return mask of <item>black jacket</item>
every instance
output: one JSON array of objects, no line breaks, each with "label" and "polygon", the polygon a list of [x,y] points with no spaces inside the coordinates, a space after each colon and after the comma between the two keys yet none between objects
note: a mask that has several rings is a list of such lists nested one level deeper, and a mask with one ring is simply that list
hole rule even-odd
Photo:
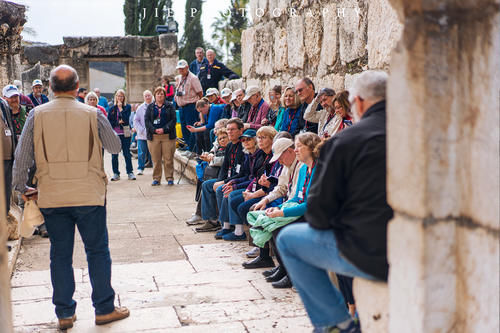
[{"label": "black jacket", "polygon": [[[169,139],[176,139],[176,120],[177,122],[176,113],[173,104],[165,100],[165,104],[167,109],[167,124],[163,128],[164,134],[169,134]],[[153,134],[155,134],[155,128],[153,124],[155,118],[154,113],[154,102],[147,106],[144,119],[145,126],[146,128],[147,140],[153,141]]]},{"label": "black jacket", "polygon": [[47,96],[43,94],[41,94],[41,97],[42,103],[40,104],[36,98],[35,98],[33,93],[32,93],[27,96],[31,99],[31,100],[33,104],[35,107],[42,104],[49,102],[49,100]]},{"label": "black jacket", "polygon": [[321,151],[316,171],[307,200],[308,209],[306,215],[306,219],[312,227],[319,229],[332,229],[335,235],[340,253],[361,270],[379,279],[387,280],[388,273],[387,250],[387,223],[393,216],[393,209],[387,204],[386,185],[386,125],[385,100],[368,109],[359,123],[343,130],[326,142]]},{"label": "black jacket", "polygon": [[[114,105],[113,105],[109,108],[107,117],[113,129],[114,128],[120,126],[121,129],[124,126],[130,126],[129,119],[130,121],[131,112],[131,108],[130,104],[126,104],[123,108],[121,113],[117,116],[117,112],[119,112],[118,106]],[[119,125],[119,120],[123,120],[123,124]]]},{"label": "black jacket", "polygon": [[[240,77],[222,63],[215,59],[213,64],[209,65],[208,61],[200,67],[200,72],[198,73],[198,77],[202,86],[204,95],[208,88],[218,88],[218,84],[224,76],[229,79],[237,79]],[[210,71],[210,78],[208,78],[208,74]]]},{"label": "black jacket", "polygon": [[238,111],[238,118],[240,118],[244,123],[247,122],[248,116],[248,114],[252,106],[249,102],[244,102],[243,104],[239,106]]},{"label": "black jacket", "polygon": [[[233,143],[229,143],[226,148],[224,160],[218,177],[217,181],[222,181],[222,180],[226,183],[231,180],[236,178],[241,170],[244,162],[245,156],[241,142],[237,142],[239,143],[235,146]],[[235,155],[233,160],[230,156]],[[229,169],[231,172],[229,176]]]}]

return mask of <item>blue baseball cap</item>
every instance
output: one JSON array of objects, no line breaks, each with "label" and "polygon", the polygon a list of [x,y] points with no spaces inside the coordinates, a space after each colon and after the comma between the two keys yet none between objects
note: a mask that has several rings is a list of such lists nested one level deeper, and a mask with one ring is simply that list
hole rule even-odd
[{"label": "blue baseball cap", "polygon": [[256,130],[254,129],[248,129],[239,137],[241,138],[243,137],[252,138],[256,136]]}]

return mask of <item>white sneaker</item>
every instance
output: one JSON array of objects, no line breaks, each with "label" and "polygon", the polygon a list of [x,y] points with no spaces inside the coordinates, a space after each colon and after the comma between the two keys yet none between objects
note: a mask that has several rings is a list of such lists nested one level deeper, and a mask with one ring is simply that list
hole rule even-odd
[{"label": "white sneaker", "polygon": [[196,225],[204,223],[202,217],[196,214],[193,214],[187,221],[186,219],[186,224],[189,225]]},{"label": "white sneaker", "polygon": [[139,169],[138,168],[137,175],[143,175],[143,170]]}]

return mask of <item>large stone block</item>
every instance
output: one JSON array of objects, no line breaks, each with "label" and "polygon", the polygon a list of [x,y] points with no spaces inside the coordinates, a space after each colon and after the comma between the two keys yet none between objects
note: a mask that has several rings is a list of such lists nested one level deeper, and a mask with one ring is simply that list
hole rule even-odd
[{"label": "large stone block", "polygon": [[356,303],[356,308],[360,318],[361,328],[364,332],[388,332],[389,318],[389,290],[387,282],[372,281],[359,278],[355,278],[353,282],[353,292]]},{"label": "large stone block", "polygon": [[403,26],[399,21],[396,13],[387,0],[374,0],[369,2],[368,7],[367,49],[368,51],[368,64],[369,68],[383,68],[388,66],[390,59],[390,54],[399,39],[400,38]]},{"label": "large stone block", "polygon": [[177,35],[173,33],[170,33],[166,34],[162,34],[158,36],[159,41],[159,45],[163,52],[165,56],[176,56],[178,51],[177,36]]},{"label": "large stone block", "polygon": [[274,32],[274,69],[277,71],[285,71],[288,67],[288,58],[287,31],[286,29],[277,27]]},{"label": "large stone block", "polygon": [[273,45],[274,47],[273,38],[273,34],[275,25],[272,21],[260,26],[256,27],[255,33],[255,37],[258,42],[254,44],[255,64],[255,70],[258,75],[269,75],[273,74]]},{"label": "large stone block", "polygon": [[43,64],[52,64],[57,65],[59,58],[59,52],[58,47],[50,46],[26,46],[24,49],[24,56],[30,64],[33,64],[39,62]]},{"label": "large stone block", "polygon": [[458,306],[456,332],[496,332],[500,326],[499,320],[500,284],[499,258],[500,254],[498,233],[494,234],[479,228],[473,229],[461,225],[457,229],[458,265],[457,270],[458,279],[457,290],[457,302]]},{"label": "large stone block", "polygon": [[268,4],[268,0],[250,0],[249,6],[250,16],[252,20],[253,24],[256,24],[267,19],[269,16]]},{"label": "large stone block", "polygon": [[255,28],[251,27],[250,28],[243,30],[241,39],[242,49],[241,55],[242,63],[242,74],[244,78],[250,76],[254,62],[253,57],[254,53],[253,49],[256,42],[255,35]]},{"label": "large stone block", "polygon": [[346,74],[345,77],[344,85],[346,90],[349,90],[352,86],[357,78],[362,74],[360,73],[357,73],[353,74]]},{"label": "large stone block", "polygon": [[415,333],[422,332],[451,332],[455,323],[456,299],[456,251],[457,247],[456,236],[456,224],[452,221],[442,221],[429,225],[425,225],[424,220],[395,215],[397,216],[388,225],[388,258],[390,266],[389,279],[389,309],[390,317],[389,332],[395,332]]},{"label": "large stone block", "polygon": [[322,77],[318,79],[316,84],[317,90],[318,90],[325,87],[332,88],[337,92],[344,90],[344,78],[342,75],[338,74],[329,74],[329,75]]},{"label": "large stone block", "polygon": [[308,59],[307,64],[315,68],[319,65],[320,55],[322,45],[323,27],[319,22],[321,21],[322,15],[321,9],[318,5],[314,5],[306,10],[304,15],[305,21],[304,19],[305,39],[304,38],[305,52]]},{"label": "large stone block", "polygon": [[361,0],[344,0],[337,4],[337,8],[340,9],[340,17],[337,19],[339,23],[339,34],[340,58],[343,63],[348,63],[364,56],[366,52],[367,16],[367,7],[365,2]]},{"label": "large stone block", "polygon": [[169,75],[174,76],[178,73],[177,72],[176,68],[178,59],[176,55],[175,57],[162,57],[161,59],[161,63],[162,75]]},{"label": "large stone block", "polygon": [[282,16],[286,16],[288,15],[288,11],[290,0],[269,0],[269,8],[268,6],[270,18],[275,19],[273,18],[278,18]]},{"label": "large stone block", "polygon": [[304,18],[300,15],[292,15],[287,22],[287,30],[288,60],[289,68],[296,69],[303,69],[305,60],[304,37]]},{"label": "large stone block", "polygon": [[320,63],[318,71],[318,75],[322,75],[326,74],[327,68],[328,66],[332,66],[335,62],[337,58],[337,33],[338,29],[337,24],[337,8],[335,3],[329,3],[323,7],[323,34],[320,58]]}]

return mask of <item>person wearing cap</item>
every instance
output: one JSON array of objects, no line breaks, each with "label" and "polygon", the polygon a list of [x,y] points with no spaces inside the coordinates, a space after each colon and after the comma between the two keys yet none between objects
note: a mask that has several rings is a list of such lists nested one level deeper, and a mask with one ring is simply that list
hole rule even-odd
[{"label": "person wearing cap", "polygon": [[305,124],[303,117],[300,100],[293,87],[286,87],[284,91],[283,99],[284,105],[286,109],[283,113],[280,130],[289,132],[294,138],[303,128]]},{"label": "person wearing cap", "polygon": [[[246,235],[243,231],[243,226],[246,221],[246,216],[251,207],[276,186],[279,175],[282,169],[281,165],[275,161],[271,161],[273,156],[272,151],[272,144],[277,132],[272,126],[262,126],[256,133],[259,152],[253,161],[251,160],[252,156],[248,156],[248,166],[245,162],[245,167],[248,168],[248,178],[242,181],[235,180],[232,184],[233,190],[229,193],[228,200],[229,224],[224,223],[224,228],[215,235],[227,241],[231,241],[246,240]],[[233,232],[226,228],[230,225],[236,229]],[[248,131],[256,131],[252,129],[248,129],[245,133]]]},{"label": "person wearing cap", "polygon": [[14,131],[13,133],[16,137],[16,139],[19,139],[26,120],[27,112],[25,107],[20,104],[20,93],[18,89],[15,85],[8,85],[3,88],[2,94],[4,98],[7,102],[9,106],[11,113],[11,117]]},{"label": "person wearing cap", "polygon": [[80,87],[77,92],[77,94],[76,98],[79,102],[84,103],[85,103],[85,97],[87,94],[87,89],[82,87]]},{"label": "person wearing cap", "polygon": [[202,189],[202,218],[206,221],[204,225],[195,229],[198,232],[216,231],[219,227],[217,210],[220,211],[220,204],[222,203],[224,186],[233,179],[237,177],[241,170],[245,158],[242,145],[240,138],[243,132],[243,122],[237,118],[232,118],[227,122],[226,129],[230,143],[226,147],[224,159],[218,178],[203,182]]},{"label": "person wearing cap", "polygon": [[35,79],[32,84],[32,93],[28,95],[28,96],[32,102],[35,107],[43,104],[49,102],[49,100],[47,96],[43,94],[42,93],[43,88],[43,84],[41,80],[39,79]]},{"label": "person wearing cap", "polygon": [[197,47],[195,50],[195,59],[190,63],[189,67],[190,73],[191,71],[194,75],[198,75],[201,66],[204,65],[208,64],[208,60],[205,57],[204,53],[204,49],[201,47]]},{"label": "person wearing cap", "polygon": [[193,126],[198,120],[198,113],[195,106],[196,102],[203,97],[203,90],[198,77],[189,71],[188,64],[184,58],[178,61],[176,68],[179,73],[179,75],[175,78],[176,82],[175,86],[176,90],[175,99],[176,104],[180,109],[180,116],[182,135],[184,140],[188,146],[189,151],[193,152],[195,147],[195,135],[191,135],[191,131],[187,130],[187,125]]},{"label": "person wearing cap", "polygon": [[[323,139],[328,139],[343,129],[352,125],[352,119],[350,115],[350,106],[348,100],[349,92],[344,90],[336,95],[334,90],[329,88],[322,88],[313,102],[313,103],[308,106],[304,115],[304,119],[310,121],[318,123],[318,135]],[[323,107],[324,110],[316,111],[319,104]]]},{"label": "person wearing cap", "polygon": [[209,101],[212,104],[226,104],[226,102],[222,99],[220,98],[218,89],[214,88],[210,88],[208,89],[207,90],[205,96]]},{"label": "person wearing cap", "polygon": [[232,96],[232,91],[231,89],[226,87],[227,88],[223,88],[221,92],[221,98],[224,102],[225,104],[229,104],[231,100]]},{"label": "person wearing cap", "polygon": [[19,96],[20,98],[20,104],[26,108],[26,112],[29,113],[34,107],[33,103],[30,98],[26,95],[23,94],[22,86],[22,82],[19,80],[14,80],[13,83],[18,89],[20,94]]},{"label": "person wearing cap", "polygon": [[261,91],[258,86],[251,86],[246,89],[246,94],[242,101],[247,102],[251,105],[251,107],[245,119],[243,120],[245,124],[245,129],[249,128],[258,129],[262,126],[262,122],[267,116],[269,110],[269,106],[267,102],[263,99]]},{"label": "person wearing cap", "polygon": [[[78,75],[71,66],[61,65],[52,70],[50,76],[50,86],[55,96],[54,100],[35,108],[29,115],[15,153],[13,184],[16,190],[24,194],[30,200],[36,200],[48,229],[50,242],[50,273],[53,290],[52,298],[59,324],[58,328],[64,330],[73,327],[77,303],[73,299],[75,288],[72,260],[74,246],[75,230],[78,229],[86,252],[89,269],[89,279],[92,283],[92,303],[95,309],[95,324],[101,325],[129,317],[129,310],[123,307],[114,307],[115,293],[111,285],[111,262],[106,221],[106,176],[103,165],[102,148],[117,154],[121,148],[120,142],[106,117],[95,108],[76,101],[75,97],[79,83]],[[26,186],[28,178],[28,170],[32,165],[34,159],[37,167],[36,175],[38,191]]]},{"label": "person wearing cap", "polygon": [[194,124],[196,126],[187,126],[187,128],[191,133],[196,135],[197,141],[197,154],[200,155],[204,152],[208,152],[212,147],[212,142],[214,142],[210,140],[210,134],[211,130],[215,128],[215,122],[220,119],[220,116],[225,106],[225,105],[210,104],[207,98],[203,98],[196,102],[196,110],[200,113],[200,117],[203,121],[198,122]]},{"label": "person wearing cap", "polygon": [[224,77],[230,80],[239,78],[239,76],[216,59],[216,54],[212,49],[208,49],[206,53],[207,63],[202,65],[198,74],[204,93],[210,88],[218,88],[219,81],[221,81]]}]

